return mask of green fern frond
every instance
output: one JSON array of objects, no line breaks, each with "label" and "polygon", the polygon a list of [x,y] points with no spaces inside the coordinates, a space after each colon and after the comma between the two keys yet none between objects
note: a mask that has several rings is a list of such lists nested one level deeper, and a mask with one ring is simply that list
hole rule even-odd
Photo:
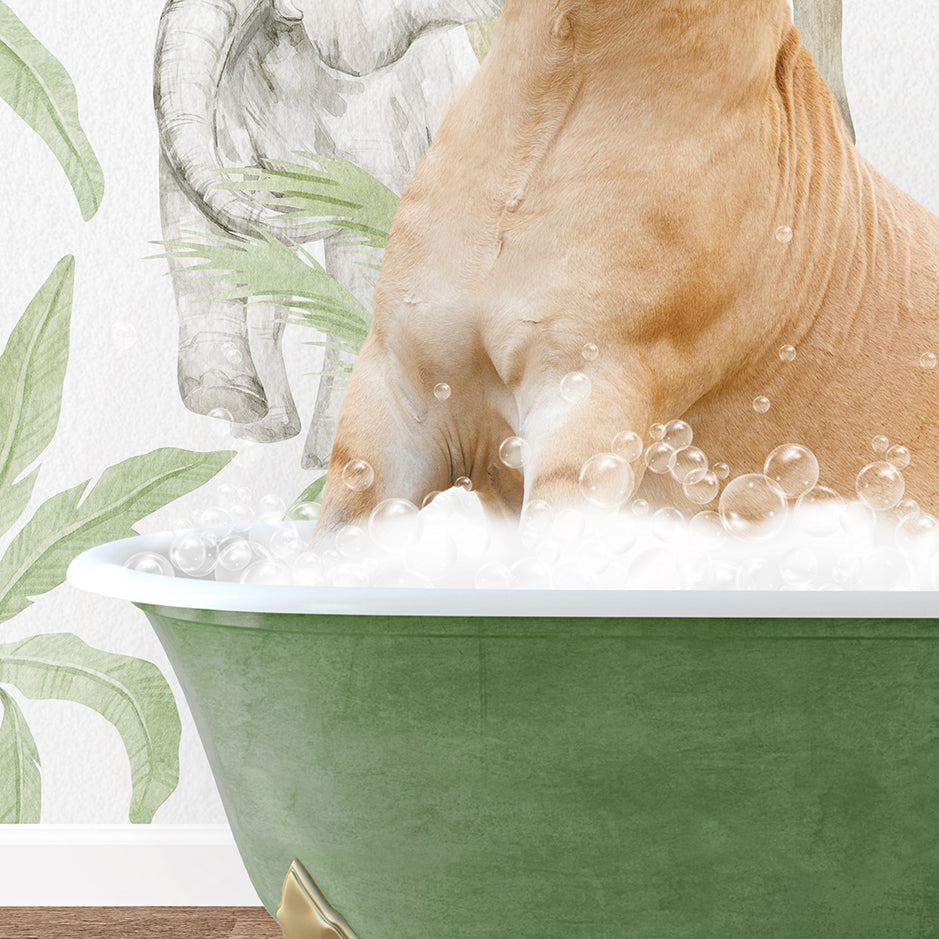
[{"label": "green fern frond", "polygon": [[310,228],[321,226],[327,221],[352,235],[351,242],[383,250],[400,197],[370,174],[350,161],[337,157],[322,157],[314,154],[298,152],[296,156],[309,162],[303,164],[272,160],[267,167],[247,167],[223,169],[222,174],[239,178],[216,184],[215,188],[245,192],[253,195],[268,194],[270,198],[258,198],[261,203],[293,221],[306,219]]}]

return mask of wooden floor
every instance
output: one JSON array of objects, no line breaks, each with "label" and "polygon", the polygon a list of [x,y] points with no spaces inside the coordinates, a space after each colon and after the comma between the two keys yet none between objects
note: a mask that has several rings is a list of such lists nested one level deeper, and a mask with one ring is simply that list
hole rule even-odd
[{"label": "wooden floor", "polygon": [[263,907],[63,907],[0,907],[0,939],[254,939],[283,939],[280,927]]}]

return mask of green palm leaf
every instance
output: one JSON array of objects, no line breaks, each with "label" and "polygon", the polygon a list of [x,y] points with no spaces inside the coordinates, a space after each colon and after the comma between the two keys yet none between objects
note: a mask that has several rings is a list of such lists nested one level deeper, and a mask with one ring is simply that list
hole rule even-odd
[{"label": "green palm leaf", "polygon": [[308,161],[306,165],[274,160],[265,168],[252,167],[224,169],[223,173],[244,178],[217,184],[215,188],[235,190],[254,194],[269,193],[271,198],[258,200],[294,221],[309,220],[309,228],[321,227],[325,219],[353,235],[356,242],[370,247],[384,249],[400,197],[376,178],[352,162],[338,157],[326,157],[300,152],[297,156]]},{"label": "green palm leaf", "polygon": [[194,232],[186,232],[201,240],[164,242],[166,253],[161,256],[197,262],[181,270],[204,284],[207,292],[204,300],[248,298],[256,301],[275,302],[286,310],[288,322],[300,322],[329,333],[342,343],[346,351],[357,353],[367,335],[371,319],[370,312],[353,294],[331,277],[315,259],[302,249],[297,254],[287,245],[267,234],[259,232],[253,240],[222,236],[207,239]]},{"label": "green palm leaf", "polygon": [[79,122],[76,93],[69,75],[59,62],[30,32],[5,3],[0,0],[0,95],[43,139],[63,168],[73,189],[83,216],[86,221],[94,216],[103,198],[104,182],[102,170]]},{"label": "green palm leaf", "polygon": [[223,468],[236,455],[231,451],[201,453],[171,448],[162,448],[121,462],[105,470],[95,486],[89,490],[90,479],[45,501],[11,543],[0,562],[0,623],[29,607],[30,598],[49,591],[63,582],[68,563],[81,551],[104,542],[134,535],[133,523],[205,483]]},{"label": "green palm leaf", "polygon": [[297,507],[306,503],[312,503],[319,504],[322,500],[322,493],[326,483],[327,477],[323,474],[307,487],[294,501],[286,513],[286,518],[293,518]]},{"label": "green palm leaf", "polygon": [[6,532],[27,506],[36,476],[36,471],[16,485],[12,482],[39,456],[54,436],[59,418],[62,391],[69,351],[69,323],[74,275],[74,258],[67,256],[60,260],[51,274],[32,300],[12,332],[0,360],[0,529],[0,535]]},{"label": "green palm leaf", "polygon": [[130,762],[132,794],[129,816],[132,823],[149,823],[157,809],[176,788],[179,772],[180,721],[171,689],[157,667],[144,660],[96,650],[72,634],[45,634],[0,647],[0,681],[14,685],[28,698],[75,701],[95,710],[113,724],[120,734]]},{"label": "green palm leaf", "polygon": [[0,706],[2,710],[2,720],[0,724],[0,824],[36,823],[40,822],[41,792],[40,760],[37,747],[17,702],[0,686]]}]

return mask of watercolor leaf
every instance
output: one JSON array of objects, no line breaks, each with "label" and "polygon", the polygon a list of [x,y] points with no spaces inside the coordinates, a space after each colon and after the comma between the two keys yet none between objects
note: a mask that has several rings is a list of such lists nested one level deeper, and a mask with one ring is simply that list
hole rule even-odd
[{"label": "watercolor leaf", "polygon": [[68,564],[81,551],[108,541],[132,536],[134,523],[174,500],[202,485],[218,473],[235,455],[234,451],[194,452],[172,448],[163,448],[122,461],[106,469],[92,488],[88,480],[45,501],[11,542],[0,562],[0,623],[28,608],[31,598],[47,592],[63,582]]},{"label": "watercolor leaf", "polygon": [[41,778],[39,753],[22,711],[10,694],[0,686],[0,706],[2,710],[2,720],[0,724],[0,824],[35,824],[40,822],[41,798]]},{"label": "watercolor leaf", "polygon": [[350,291],[329,275],[321,265],[306,252],[298,248],[299,256],[287,245],[270,235],[259,232],[252,241],[230,236],[203,236],[196,232],[185,232],[199,240],[160,242],[167,250],[163,257],[196,262],[179,271],[200,279],[208,293],[203,300],[248,298],[254,301],[275,303],[287,312],[287,322],[314,327],[333,336],[342,343],[346,351],[357,353],[367,335],[371,320],[371,313]]},{"label": "watercolor leaf", "polygon": [[309,228],[319,227],[326,220],[353,235],[356,242],[369,247],[383,249],[386,245],[392,222],[399,200],[399,196],[365,170],[350,161],[337,157],[324,157],[299,151],[296,156],[309,162],[301,164],[284,161],[270,161],[266,167],[227,168],[220,171],[225,174],[244,178],[216,184],[215,188],[251,193],[257,198],[259,194],[267,193],[269,198],[257,200],[292,220],[309,219]]},{"label": "watercolor leaf", "polygon": [[0,535],[6,532],[24,510],[32,493],[36,471],[14,486],[13,482],[40,455],[53,438],[57,427],[69,350],[69,324],[74,276],[74,257],[67,256],[61,259],[28,306],[12,332],[0,359],[0,460]]},{"label": "watercolor leaf", "polygon": [[76,196],[83,218],[87,221],[95,215],[104,196],[104,179],[101,167],[79,121],[76,92],[68,73],[58,60],[38,41],[7,5],[0,0],[0,95],[27,124],[39,134],[63,168]]},{"label": "watercolor leaf", "polygon": [[483,60],[491,47],[498,18],[488,18],[471,23],[465,25],[465,29],[472,48],[479,62]]},{"label": "watercolor leaf", "polygon": [[286,513],[287,518],[297,518],[296,511],[299,506],[305,504],[319,504],[322,500],[322,493],[326,483],[327,478],[324,473],[305,489],[294,501]]},{"label": "watercolor leaf", "polygon": [[59,633],[39,635],[0,647],[0,681],[12,684],[27,698],[73,701],[95,710],[116,727],[121,737],[130,762],[132,790],[129,818],[132,823],[150,823],[157,809],[176,788],[179,776],[180,719],[171,688],[157,666],[145,660],[95,649],[73,634]]}]

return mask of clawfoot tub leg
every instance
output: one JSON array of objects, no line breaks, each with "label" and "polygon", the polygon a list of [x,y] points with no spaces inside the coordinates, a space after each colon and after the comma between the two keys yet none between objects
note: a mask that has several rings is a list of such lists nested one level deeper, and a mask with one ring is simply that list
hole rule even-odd
[{"label": "clawfoot tub leg", "polygon": [[277,911],[277,919],[282,929],[284,939],[357,939],[343,917],[331,907],[301,863],[296,859],[291,866],[284,883],[282,899]]}]

